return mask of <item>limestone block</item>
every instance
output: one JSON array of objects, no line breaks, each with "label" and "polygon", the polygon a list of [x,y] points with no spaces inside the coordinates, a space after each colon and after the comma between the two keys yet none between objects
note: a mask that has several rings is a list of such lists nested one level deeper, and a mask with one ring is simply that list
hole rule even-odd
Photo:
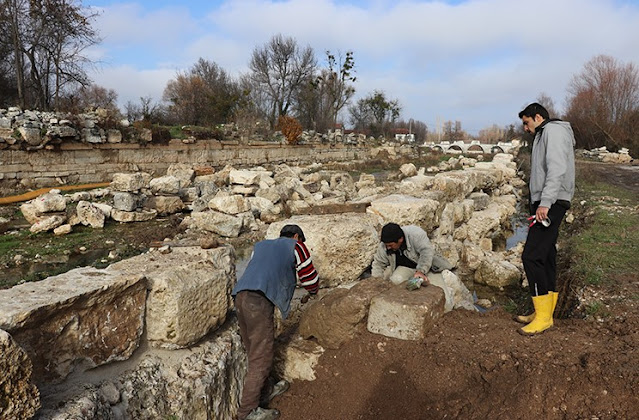
[{"label": "limestone block", "polygon": [[157,211],[154,209],[129,212],[113,209],[111,213],[111,218],[119,222],[139,222],[151,220],[157,216]]},{"label": "limestone block", "polygon": [[277,238],[282,227],[287,224],[296,224],[300,226],[305,234],[306,240],[305,244],[309,249],[312,256],[314,265],[318,271],[321,279],[321,285],[328,287],[337,285],[358,279],[371,263],[379,242],[377,219],[373,216],[357,213],[295,216],[286,220],[275,222],[270,225],[266,234],[267,239]]},{"label": "limestone block", "polygon": [[248,197],[247,199],[250,206],[251,210],[254,214],[258,216],[264,213],[272,213],[275,209],[275,205],[269,200],[265,198],[261,197]]},{"label": "limestone block", "polygon": [[47,231],[52,230],[62,225],[66,220],[66,215],[61,215],[57,214],[43,217],[30,227],[30,231],[33,233],[38,233]]},{"label": "limestone block", "polygon": [[107,204],[103,203],[94,202],[93,205],[102,211],[106,218],[112,217],[111,216],[111,214],[113,207]]},{"label": "limestone block", "polygon": [[113,208],[117,210],[129,212],[134,211],[138,206],[140,195],[128,192],[115,191],[113,194]]},{"label": "limestone block", "polygon": [[31,381],[32,369],[32,365],[31,361],[25,352],[12,338],[6,331],[0,330],[0,388],[3,392],[0,396],[0,418],[5,419],[28,419],[33,417],[40,406],[40,397],[38,389]]},{"label": "limestone block", "polygon": [[175,164],[171,164],[167,169],[166,175],[175,177],[179,179],[181,188],[186,188],[192,185],[195,178],[195,171],[192,166],[188,164],[177,163]]},{"label": "limestone block", "polygon": [[452,309],[456,309],[461,308],[472,311],[476,310],[474,303],[474,299],[472,294],[469,290],[456,274],[449,270],[444,270],[441,274],[446,289],[447,299],[450,295],[451,300]]},{"label": "limestone block", "polygon": [[148,340],[157,347],[172,348],[183,348],[196,342],[209,332],[224,323],[231,305],[231,290],[235,283],[235,253],[233,247],[222,247],[211,249],[203,249],[199,247],[175,247],[171,253],[165,254],[154,251],[112,264],[108,269],[128,273],[143,272],[148,281],[149,294],[147,300],[146,319]]},{"label": "limestone block", "polygon": [[356,188],[359,190],[366,187],[373,187],[377,184],[376,183],[375,175],[371,174],[361,173],[359,179],[355,184]]},{"label": "limestone block", "polygon": [[34,206],[36,211],[40,213],[55,212],[60,212],[66,210],[66,201],[65,197],[58,193],[49,192],[40,196],[36,198],[31,201]]},{"label": "limestone block", "polygon": [[442,289],[438,287],[424,287],[409,292],[403,284],[393,286],[386,291],[372,298],[368,316],[367,328],[370,332],[404,340],[422,340],[434,324],[435,320],[442,316],[444,312],[445,295]]},{"label": "limestone block", "polygon": [[0,116],[0,129],[11,129],[11,119],[3,116]]},{"label": "limestone block", "polygon": [[22,126],[18,128],[19,133],[26,143],[32,146],[38,146],[42,141],[42,137],[41,132],[39,128]]},{"label": "limestone block", "polygon": [[128,359],[138,347],[144,324],[146,285],[142,274],[127,275],[86,267],[72,270],[66,273],[37,282],[21,284],[5,290],[0,290],[0,327],[10,333],[18,344],[26,351],[33,363],[35,382],[62,380],[74,370],[84,370],[114,361]]},{"label": "limestone block", "polygon": [[245,198],[242,195],[236,194],[235,195],[225,196],[219,196],[215,197],[209,201],[208,205],[210,209],[224,213],[234,215],[251,210],[250,202]]},{"label": "limestone block", "polygon": [[245,196],[250,196],[255,194],[259,188],[256,186],[250,186],[234,185],[231,189],[231,193],[233,194],[237,194]]},{"label": "limestone block", "polygon": [[113,144],[116,143],[121,143],[122,141],[122,134],[120,130],[114,129],[109,129],[107,130],[106,131],[106,137],[107,143]]},{"label": "limestone block", "polygon": [[93,228],[103,228],[105,221],[105,215],[103,211],[99,208],[91,203],[87,201],[80,201],[76,208],[76,212],[79,219],[82,224],[86,226],[90,226]]},{"label": "limestone block", "polygon": [[417,225],[423,228],[426,232],[430,232],[439,225],[439,220],[443,208],[438,201],[426,198],[418,198],[405,195],[394,194],[372,201],[366,212],[376,214],[382,217],[384,223],[393,222],[402,225]]},{"label": "limestone block", "polygon": [[419,197],[423,192],[431,189],[433,185],[434,181],[434,177],[430,176],[420,175],[419,174],[402,180],[398,187],[398,191],[402,194],[409,195],[413,195]]},{"label": "limestone block", "polygon": [[196,200],[200,197],[200,191],[199,187],[195,186],[190,187],[186,188],[181,188],[180,190],[179,197],[185,202],[192,202]]},{"label": "limestone block", "polygon": [[72,194],[71,197],[71,201],[76,203],[83,200],[88,201],[91,199],[91,194],[87,191],[80,191],[82,192],[77,192]]},{"label": "limestone block", "polygon": [[70,224],[64,224],[54,229],[54,233],[56,236],[60,236],[65,235],[71,233],[72,229],[72,225]]},{"label": "limestone block", "polygon": [[[265,198],[272,202],[273,204],[277,204],[282,198],[282,194],[279,188],[274,187],[272,188],[261,188],[255,192],[255,196]],[[288,197],[288,194],[285,196]]]},{"label": "limestone block", "polygon": [[473,200],[474,206],[474,210],[479,211],[483,210],[487,208],[490,202],[490,197],[488,194],[481,192],[474,192],[469,195],[469,198]]},{"label": "limestone block", "polygon": [[274,368],[280,377],[289,381],[299,380],[312,381],[316,379],[315,368],[319,361],[320,356],[324,353],[324,348],[312,341],[297,339],[284,346],[277,348],[274,361]]},{"label": "limestone block", "polygon": [[261,172],[248,170],[232,170],[229,174],[229,183],[234,184],[249,186],[258,185],[261,177]]},{"label": "limestone block", "polygon": [[81,136],[84,142],[95,144],[104,143],[106,139],[104,134],[104,130],[96,127],[91,128],[83,128],[81,131]]},{"label": "limestone block", "polygon": [[521,273],[515,265],[507,261],[491,259],[486,259],[481,262],[474,275],[474,279],[476,283],[483,284],[493,287],[502,287],[514,285],[517,285],[521,279]]},{"label": "limestone block", "polygon": [[140,172],[134,173],[116,173],[113,175],[113,179],[110,185],[111,189],[115,191],[128,192],[138,192],[139,190],[148,186],[148,174],[144,174]]},{"label": "limestone block", "polygon": [[150,187],[153,194],[164,195],[175,195],[179,194],[180,189],[181,185],[180,183],[180,179],[174,176],[168,175],[161,177],[152,179],[150,182]]},{"label": "limestone block", "polygon": [[158,196],[153,196],[147,201],[146,205],[151,208],[156,209],[159,215],[165,215],[177,213],[183,210],[185,206],[183,202],[179,196],[170,196],[156,195]]},{"label": "limestone block", "polygon": [[37,210],[35,205],[31,201],[26,203],[22,203],[20,207],[21,212],[28,223],[33,225],[44,218]]},{"label": "limestone block", "polygon": [[193,225],[199,229],[209,231],[225,237],[238,237],[243,227],[243,219],[232,215],[215,211],[205,211],[203,212],[194,212],[191,214]]},{"label": "limestone block", "polygon": [[180,352],[172,352],[170,360],[151,354],[145,356],[134,369],[129,370],[115,378],[111,378],[100,386],[88,386],[85,392],[65,400],[64,405],[38,411],[39,419],[169,419],[173,418],[186,419],[231,419],[236,417],[246,365],[245,353],[239,336],[236,331],[237,325],[233,323],[230,327],[186,351]]},{"label": "limestone block", "polygon": [[417,175],[417,170],[416,166],[412,163],[407,163],[400,166],[399,170],[402,175],[403,178],[410,177]]},{"label": "limestone block", "polygon": [[350,289],[342,288],[337,288],[325,295],[323,291],[317,301],[311,300],[307,309],[302,313],[299,326],[299,332],[300,336],[307,339],[312,337],[316,338],[319,344],[326,348],[337,349],[346,342],[351,340],[363,325],[369,309],[371,299],[389,288],[392,284],[391,282],[380,278],[369,278],[360,281]]}]

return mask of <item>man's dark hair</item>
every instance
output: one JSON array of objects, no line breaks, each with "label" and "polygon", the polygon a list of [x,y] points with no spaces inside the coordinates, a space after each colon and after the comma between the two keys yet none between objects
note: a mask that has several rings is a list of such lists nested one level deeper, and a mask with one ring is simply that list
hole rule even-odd
[{"label": "man's dark hair", "polygon": [[287,237],[292,238],[296,233],[298,236],[298,240],[302,242],[305,242],[305,238],[304,234],[302,230],[298,225],[293,224],[290,224],[283,226],[280,232],[280,237]]},{"label": "man's dark hair", "polygon": [[549,120],[549,114],[547,110],[541,104],[537,103],[531,103],[523,110],[519,114],[520,119],[525,116],[530,118],[534,118],[537,114],[541,116],[544,120]]},{"label": "man's dark hair", "polygon": [[384,243],[398,242],[400,238],[404,238],[404,232],[398,224],[394,223],[389,223],[384,225],[381,232],[381,241]]}]

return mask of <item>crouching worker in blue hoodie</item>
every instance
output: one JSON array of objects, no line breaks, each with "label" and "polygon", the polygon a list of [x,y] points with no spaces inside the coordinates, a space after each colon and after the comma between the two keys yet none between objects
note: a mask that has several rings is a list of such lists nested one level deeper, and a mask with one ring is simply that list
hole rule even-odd
[{"label": "crouching worker in blue hoodie", "polygon": [[284,319],[288,316],[292,297],[298,282],[312,295],[317,295],[319,288],[319,276],[313,265],[310,253],[304,244],[305,238],[303,231],[298,225],[286,225],[281,229],[279,238],[272,240],[264,240],[255,244],[253,254],[245,271],[232,291],[235,303],[241,338],[247,353],[248,365],[238,415],[238,420],[269,420],[279,418],[279,410],[264,408],[270,400],[288,389],[288,382],[282,380],[273,385],[270,380],[274,351],[274,307],[278,307]]},{"label": "crouching worker in blue hoodie", "polygon": [[534,135],[531,156],[531,170],[529,183],[532,221],[522,255],[522,260],[529,284],[535,311],[532,315],[516,317],[517,321],[528,324],[518,331],[526,336],[538,334],[553,326],[553,314],[558,298],[556,279],[556,245],[560,225],[574,195],[575,179],[574,147],[575,141],[571,123],[555,119],[550,119],[548,111],[539,103],[532,103],[519,113],[526,131]]}]

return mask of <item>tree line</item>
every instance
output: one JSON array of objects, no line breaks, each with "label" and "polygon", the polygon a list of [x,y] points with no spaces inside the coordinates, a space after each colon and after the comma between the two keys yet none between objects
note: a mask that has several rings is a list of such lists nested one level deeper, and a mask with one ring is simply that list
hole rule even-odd
[{"label": "tree line", "polygon": [[[127,103],[123,111],[130,120],[144,120],[152,123],[211,126],[232,122],[245,127],[265,126],[269,130],[279,129],[282,121],[292,121],[305,129],[321,132],[347,125],[354,130],[370,135],[391,137],[397,131],[414,133],[417,141],[462,140],[470,137],[462,128],[460,121],[447,121],[434,132],[422,121],[401,118],[402,108],[399,100],[388,96],[383,90],[375,90],[354,101],[356,78],[355,52],[324,52],[320,63],[313,48],[300,46],[294,38],[277,34],[264,44],[255,47],[251,53],[246,74],[232,75],[213,61],[201,58],[190,68],[177,74],[166,85],[161,102],[157,103],[148,97],[141,97],[139,103]],[[118,112],[116,91],[92,84],[86,70],[95,64],[85,54],[88,48],[102,42],[93,25],[95,12],[72,0],[0,0],[0,86],[0,107],[19,105],[23,109],[81,112],[88,108],[102,107]],[[612,149],[628,147],[635,155],[639,154],[639,74],[635,63],[622,63],[610,56],[600,55],[586,63],[581,71],[573,77],[568,87],[564,115],[558,114],[550,97],[542,93],[537,100],[548,108],[552,116],[572,122],[578,147],[591,148],[605,145]],[[511,124],[505,127],[491,126],[481,130],[476,138],[487,144],[524,135],[520,125]]]}]

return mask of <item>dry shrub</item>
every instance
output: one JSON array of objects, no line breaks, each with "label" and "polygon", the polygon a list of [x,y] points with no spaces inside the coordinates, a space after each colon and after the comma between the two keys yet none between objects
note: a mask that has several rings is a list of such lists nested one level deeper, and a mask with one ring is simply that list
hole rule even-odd
[{"label": "dry shrub", "polygon": [[298,142],[302,133],[302,127],[298,120],[293,117],[287,116],[280,116],[278,119],[277,128],[280,130],[287,140],[288,143],[292,145]]}]

